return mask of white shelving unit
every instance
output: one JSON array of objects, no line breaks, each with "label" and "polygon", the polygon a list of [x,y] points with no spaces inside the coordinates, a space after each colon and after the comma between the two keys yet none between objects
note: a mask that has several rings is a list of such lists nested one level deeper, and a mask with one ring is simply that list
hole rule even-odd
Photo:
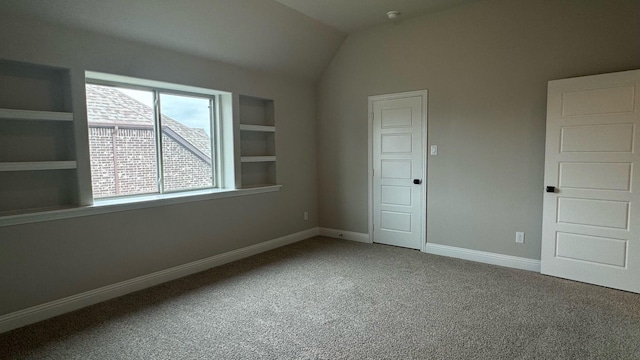
[{"label": "white shelving unit", "polygon": [[252,125],[245,124],[241,124],[240,126],[240,130],[243,131],[266,132],[275,132],[275,126]]},{"label": "white shelving unit", "polygon": [[273,100],[252,97],[240,95],[239,100],[241,168],[241,187],[246,188],[276,185],[276,179],[276,131]]},{"label": "white shelving unit", "polygon": [[73,113],[67,112],[39,111],[28,110],[6,109],[0,109],[0,120],[26,120],[49,121],[67,121],[72,122],[74,118]]},{"label": "white shelving unit", "polygon": [[0,172],[28,171],[55,170],[59,170],[76,169],[77,165],[77,161],[43,161],[39,162],[6,162],[0,163]]},{"label": "white shelving unit", "polygon": [[68,69],[17,62],[0,60],[0,216],[10,214],[37,212],[43,209],[60,208],[78,206],[78,186],[74,114],[71,99],[71,71]]},{"label": "white shelving unit", "polygon": [[273,156],[247,156],[245,157],[241,157],[241,162],[244,163],[267,162],[275,162],[277,157]]}]

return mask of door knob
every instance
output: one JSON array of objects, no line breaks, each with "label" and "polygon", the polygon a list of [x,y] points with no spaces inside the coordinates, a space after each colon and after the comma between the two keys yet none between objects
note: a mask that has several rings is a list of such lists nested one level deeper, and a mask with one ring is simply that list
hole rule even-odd
[{"label": "door knob", "polygon": [[555,193],[556,191],[556,187],[554,186],[546,186],[546,192],[551,193]]},{"label": "door knob", "polygon": [[422,181],[419,179],[414,179],[413,182],[413,184],[421,184]]}]

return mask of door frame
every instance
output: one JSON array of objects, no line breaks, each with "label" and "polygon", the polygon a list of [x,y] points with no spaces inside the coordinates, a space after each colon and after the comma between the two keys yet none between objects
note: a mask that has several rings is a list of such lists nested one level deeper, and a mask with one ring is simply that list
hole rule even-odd
[{"label": "door frame", "polygon": [[391,100],[400,98],[413,97],[418,96],[422,98],[422,128],[421,139],[422,147],[421,151],[422,155],[422,178],[423,192],[421,200],[421,211],[420,215],[423,221],[421,229],[421,241],[420,252],[426,252],[426,246],[427,240],[426,236],[427,216],[427,195],[428,191],[427,165],[428,131],[427,133],[428,117],[428,89],[397,93],[376,95],[368,96],[368,231],[368,242],[373,243],[374,236],[373,227],[373,135],[373,102],[381,100]]}]

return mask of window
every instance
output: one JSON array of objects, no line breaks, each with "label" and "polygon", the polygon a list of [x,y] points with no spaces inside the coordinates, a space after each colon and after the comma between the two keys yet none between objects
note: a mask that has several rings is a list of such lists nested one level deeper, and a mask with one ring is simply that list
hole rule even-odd
[{"label": "window", "polygon": [[129,84],[105,84],[96,82],[86,84],[87,107],[92,187],[94,199],[145,194],[161,194],[173,192],[217,187],[215,132],[216,128],[216,95],[184,92]]}]

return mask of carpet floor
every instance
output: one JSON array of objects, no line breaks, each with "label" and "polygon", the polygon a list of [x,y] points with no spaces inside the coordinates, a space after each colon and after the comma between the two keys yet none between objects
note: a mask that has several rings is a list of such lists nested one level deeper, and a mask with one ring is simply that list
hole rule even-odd
[{"label": "carpet floor", "polygon": [[640,359],[640,295],[545,276],[535,273],[426,254],[411,250],[381,245],[371,245],[321,237],[317,237],[89,307],[0,335],[0,359]]}]

